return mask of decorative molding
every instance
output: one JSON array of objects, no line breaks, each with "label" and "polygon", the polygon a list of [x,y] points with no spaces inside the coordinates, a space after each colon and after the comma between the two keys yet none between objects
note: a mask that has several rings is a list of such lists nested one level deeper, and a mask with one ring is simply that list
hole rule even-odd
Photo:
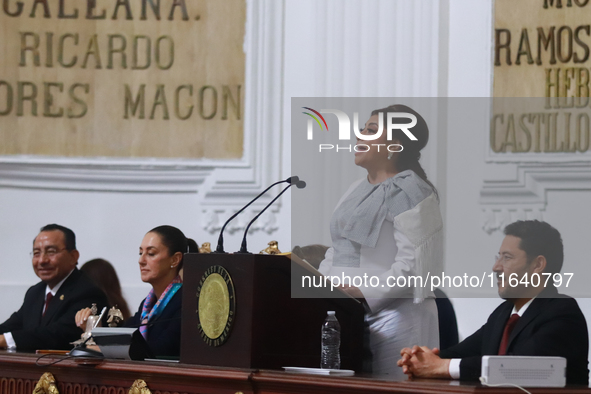
[{"label": "decorative molding", "polygon": [[[147,387],[146,383],[138,378],[130,388],[126,388],[121,386],[109,385],[97,385],[81,383],[62,382],[56,383],[50,373],[45,373],[39,381],[41,383],[45,376],[49,374],[53,382],[52,387],[55,391],[47,390],[44,387],[37,389],[39,385],[36,381],[30,379],[10,378],[0,377],[0,393],[20,394],[41,393],[83,394],[100,393],[125,394],[133,393],[134,394],[146,394],[150,393],[157,394],[165,394],[170,392],[161,390],[150,391]],[[185,391],[181,394],[187,394]]]},{"label": "decorative molding", "polygon": [[14,157],[10,161],[4,156],[0,161],[0,186],[33,189],[81,191],[174,193],[196,193],[205,180],[214,171],[212,166],[182,166],[178,164],[154,163],[134,164],[136,163],[114,164],[106,160],[102,163],[89,161],[85,163],[75,162],[68,163],[64,158],[34,162],[24,159],[19,163]]},{"label": "decorative molding", "polygon": [[522,163],[517,166],[516,177],[510,180],[485,180],[480,193],[480,202],[483,214],[483,230],[490,234],[501,229],[506,225],[516,220],[531,219],[542,220],[547,203],[547,192],[551,190],[562,190],[566,191],[583,190],[591,190],[591,168],[588,164],[576,163],[557,164],[559,163],[540,163],[534,164]]},{"label": "decorative molding", "polygon": [[[550,163],[565,164],[577,164],[577,163],[589,165],[591,161],[591,151],[583,152],[572,152],[568,153],[560,152],[551,153],[543,152],[537,153],[533,152],[523,153],[515,153],[511,152],[503,153],[496,153],[491,150],[487,139],[485,162],[490,163],[497,163],[501,164],[510,163],[514,164],[529,163],[543,163],[548,166]],[[491,132],[489,128],[487,132]]]},{"label": "decorative molding", "polygon": [[[238,209],[219,209],[214,208],[203,210],[203,229],[211,234],[218,233],[227,219],[235,213]],[[269,209],[249,228],[249,233],[260,231],[270,234],[274,232],[279,228],[277,224],[276,213]],[[247,210],[242,213],[232,221],[228,225],[225,230],[225,234],[232,234],[238,232],[243,232],[248,224],[261,210],[251,209],[253,210]]]},{"label": "decorative molding", "polygon": [[496,231],[502,231],[505,226],[518,220],[543,220],[543,210],[538,208],[529,209],[523,208],[515,208],[507,206],[496,208],[483,208],[483,230],[489,234],[491,234]]},{"label": "decorative molding", "polygon": [[23,394],[27,394],[31,393],[35,387],[37,382],[33,380],[29,379],[25,379],[11,378],[2,377],[0,380],[0,393]]}]

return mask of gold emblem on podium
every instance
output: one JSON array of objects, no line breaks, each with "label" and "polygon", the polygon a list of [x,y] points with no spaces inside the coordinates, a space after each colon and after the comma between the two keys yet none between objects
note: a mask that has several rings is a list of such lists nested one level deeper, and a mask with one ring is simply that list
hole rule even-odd
[{"label": "gold emblem on podium", "polygon": [[220,346],[228,339],[235,315],[235,303],[234,288],[232,280],[226,269],[218,265],[208,267],[198,285],[197,292],[199,326],[198,327],[201,338],[210,346]]}]

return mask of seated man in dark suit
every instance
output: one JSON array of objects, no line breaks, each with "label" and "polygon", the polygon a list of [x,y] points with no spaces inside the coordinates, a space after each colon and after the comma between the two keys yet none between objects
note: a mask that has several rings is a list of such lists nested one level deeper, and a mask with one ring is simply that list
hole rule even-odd
[{"label": "seated man in dark suit", "polygon": [[[481,359],[483,355],[559,356],[567,359],[567,383],[588,385],[588,334],[586,320],[574,298],[558,294],[551,277],[544,288],[545,277],[542,273],[559,273],[563,262],[563,245],[559,232],[547,223],[535,221],[518,221],[507,226],[504,231],[505,237],[492,270],[497,274],[499,295],[506,300],[492,313],[484,326],[460,343],[442,351],[425,347],[404,348],[401,352],[402,358],[397,362],[406,374],[417,377],[433,378],[478,379],[481,373]],[[526,274],[530,280],[529,287],[522,283],[511,287],[508,282],[511,274],[515,274],[519,280]],[[542,280],[539,286],[532,286],[531,275],[538,274]]]},{"label": "seated man in dark suit", "polygon": [[90,279],[76,268],[79,255],[75,243],[75,234],[67,228],[53,223],[42,228],[33,243],[32,261],[34,270],[41,281],[27,291],[22,307],[0,326],[0,348],[15,348],[19,350],[52,349],[71,349],[70,342],[80,338],[80,329],[76,327],[74,317],[77,311],[95,302],[99,308],[107,305],[106,295],[92,283]]}]

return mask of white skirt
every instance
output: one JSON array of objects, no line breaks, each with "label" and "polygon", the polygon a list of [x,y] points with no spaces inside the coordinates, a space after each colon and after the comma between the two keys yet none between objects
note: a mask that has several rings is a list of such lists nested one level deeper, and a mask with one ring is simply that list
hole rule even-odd
[{"label": "white skirt", "polygon": [[435,300],[431,298],[427,299],[420,303],[415,304],[412,298],[404,298],[402,299],[393,299],[390,306],[374,314],[370,314],[366,316],[369,325],[370,335],[370,348],[372,352],[372,374],[377,375],[386,375],[397,380],[405,379],[402,369],[396,365],[400,357],[400,352],[404,347],[421,346],[426,346],[430,348],[439,347],[438,315]]}]

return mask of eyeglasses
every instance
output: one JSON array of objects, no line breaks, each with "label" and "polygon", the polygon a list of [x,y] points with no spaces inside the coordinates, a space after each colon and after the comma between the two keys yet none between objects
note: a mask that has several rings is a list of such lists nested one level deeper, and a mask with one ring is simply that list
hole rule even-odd
[{"label": "eyeglasses", "polygon": [[42,257],[43,254],[49,258],[52,258],[58,254],[65,250],[67,250],[67,248],[58,249],[49,247],[51,248],[48,248],[43,251],[39,250],[35,250],[31,252],[30,253],[31,258],[37,259]]},{"label": "eyeglasses", "polygon": [[504,255],[496,254],[495,257],[495,263],[501,260],[506,263],[507,262],[508,262],[515,258],[514,257],[509,255],[503,254]]}]

